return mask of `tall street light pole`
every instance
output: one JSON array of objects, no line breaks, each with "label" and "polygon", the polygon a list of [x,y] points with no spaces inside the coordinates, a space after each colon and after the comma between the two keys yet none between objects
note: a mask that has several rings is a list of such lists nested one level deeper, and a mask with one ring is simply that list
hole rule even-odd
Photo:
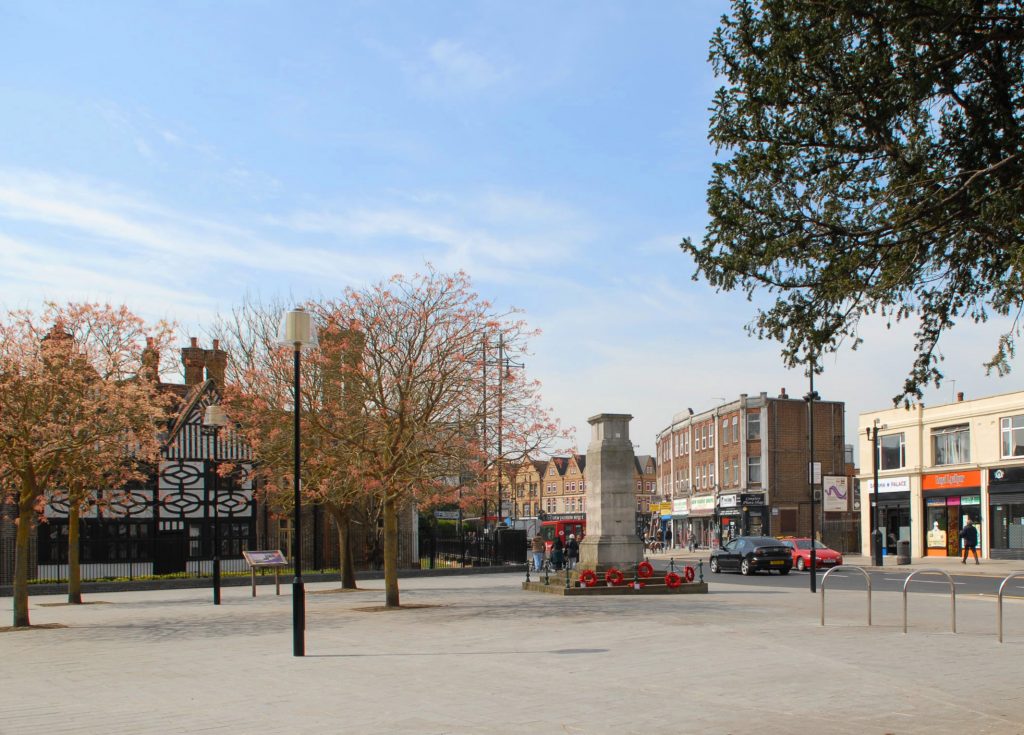
[{"label": "tall street light pole", "polygon": [[293,478],[294,496],[294,564],[295,574],[293,582],[293,656],[305,656],[305,613],[304,584],[302,576],[301,475],[301,445],[300,358],[302,349],[317,346],[317,336],[311,315],[302,309],[298,308],[285,314],[279,329],[279,343],[293,348],[294,386],[293,406],[294,426],[294,474]]},{"label": "tall street light pole", "polygon": [[872,445],[873,486],[870,500],[872,504],[872,517],[871,546],[872,566],[883,566],[882,551],[882,541],[879,496],[878,430],[885,428],[876,418],[872,426],[867,428],[867,436]]},{"label": "tall street light pole", "polygon": [[219,459],[218,450],[220,430],[227,425],[227,417],[221,406],[211,403],[204,412],[202,432],[212,437],[211,463],[212,471],[211,479],[213,500],[213,546],[212,563],[213,585],[213,601],[216,606],[221,604],[220,536],[219,513]]},{"label": "tall street light pole", "polygon": [[814,443],[814,401],[818,397],[814,389],[814,380],[815,362],[812,354],[809,364],[809,378],[810,382],[809,391],[806,398],[808,405],[809,451],[808,477],[810,490],[810,573],[809,589],[812,593],[816,593],[816,576],[817,568],[816,564],[815,533],[815,496],[814,492],[815,484]]}]

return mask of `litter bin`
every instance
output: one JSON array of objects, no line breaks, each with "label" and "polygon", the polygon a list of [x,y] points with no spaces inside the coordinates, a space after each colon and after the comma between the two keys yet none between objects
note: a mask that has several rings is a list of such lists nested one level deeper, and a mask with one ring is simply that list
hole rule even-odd
[{"label": "litter bin", "polygon": [[910,540],[899,540],[897,543],[897,564],[900,565],[911,564],[910,551]]}]

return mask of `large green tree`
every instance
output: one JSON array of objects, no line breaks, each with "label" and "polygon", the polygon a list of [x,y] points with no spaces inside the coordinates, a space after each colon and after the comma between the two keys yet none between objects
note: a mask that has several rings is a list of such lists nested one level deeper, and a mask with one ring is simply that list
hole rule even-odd
[{"label": "large green tree", "polygon": [[708,190],[710,224],[700,245],[685,239],[681,248],[695,259],[697,273],[718,289],[744,291],[750,298],[771,295],[748,327],[755,336],[780,340],[786,365],[805,363],[846,343],[857,347],[860,319],[878,313],[888,320],[917,319],[916,356],[897,400],[921,397],[924,386],[940,380],[938,340],[958,320],[984,321],[994,315],[1013,317],[986,367],[1005,374],[1013,355],[1024,291],[1024,119],[1024,2],[1015,0],[735,0],[711,41],[710,61],[724,83],[714,97],[709,137],[725,156],[715,165]]}]

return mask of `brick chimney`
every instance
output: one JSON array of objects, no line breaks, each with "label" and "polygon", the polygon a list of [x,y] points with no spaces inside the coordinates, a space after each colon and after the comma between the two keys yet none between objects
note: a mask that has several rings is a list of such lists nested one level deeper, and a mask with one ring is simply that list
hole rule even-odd
[{"label": "brick chimney", "polygon": [[788,397],[785,386],[784,388],[783,386],[780,390],[779,398],[782,399],[787,399]]},{"label": "brick chimney", "polygon": [[181,358],[185,368],[185,385],[190,386],[201,383],[203,379],[203,371],[205,363],[205,355],[206,351],[202,348],[198,347],[197,338],[192,337],[190,346],[181,349]]},{"label": "brick chimney", "polygon": [[140,374],[144,379],[160,383],[159,368],[159,353],[155,348],[155,340],[151,337],[146,337],[146,347],[143,351],[141,357],[141,367]]},{"label": "brick chimney", "polygon": [[219,340],[214,339],[212,349],[205,351],[205,356],[206,378],[213,381],[219,388],[223,388],[224,384],[227,362],[227,352],[219,348]]},{"label": "brick chimney", "polygon": [[957,402],[963,402],[964,400],[964,392],[957,392],[956,397],[957,398]]}]

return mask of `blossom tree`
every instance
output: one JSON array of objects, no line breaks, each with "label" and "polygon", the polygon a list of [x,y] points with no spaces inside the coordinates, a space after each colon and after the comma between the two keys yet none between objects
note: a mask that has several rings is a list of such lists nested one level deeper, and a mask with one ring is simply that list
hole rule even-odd
[{"label": "blossom tree", "polygon": [[[13,625],[19,628],[30,624],[28,605],[28,555],[31,530],[51,491],[62,491],[69,502],[69,536],[74,533],[72,556],[77,559],[77,519],[80,509],[92,502],[96,488],[116,486],[136,475],[143,464],[159,459],[159,426],[167,417],[169,398],[156,390],[158,367],[151,364],[144,370],[145,323],[126,308],[95,304],[47,304],[39,315],[26,311],[8,311],[0,325],[0,475],[3,493],[16,504],[17,516]],[[158,342],[166,342],[171,332],[168,324],[153,326]],[[77,594],[73,582],[70,597]]]},{"label": "blossom tree", "polygon": [[[322,304],[322,319],[361,334],[360,359],[342,365],[344,383],[355,386],[364,409],[359,431],[339,431],[325,426],[325,433],[351,450],[352,470],[360,479],[362,486],[380,500],[383,510],[386,607],[399,607],[398,566],[398,510],[411,502],[422,506],[455,501],[456,488],[450,480],[468,471],[479,476],[495,461],[480,430],[488,407],[482,369],[488,358],[482,344],[498,337],[514,353],[524,351],[531,332],[513,313],[500,313],[473,291],[467,274],[443,274],[433,270],[411,277],[400,276],[361,290],[348,290],[342,299]],[[512,380],[502,398],[508,420],[501,422],[510,442],[507,448],[524,456],[554,440],[562,433],[541,405],[536,383]]]},{"label": "blossom tree", "polygon": [[[294,460],[292,352],[277,345],[276,329],[286,308],[278,302],[264,303],[250,297],[226,316],[220,316],[211,331],[222,341],[230,356],[224,399],[239,432],[253,449],[260,492],[265,501],[285,512],[293,505],[292,470]],[[356,385],[344,383],[342,364],[358,359],[359,334],[324,321],[319,313],[318,324],[320,348],[304,355],[301,399],[304,426],[301,438],[303,459],[302,480],[304,502],[322,506],[338,530],[340,575],[343,589],[356,589],[355,568],[350,538],[350,524],[357,520],[374,529],[373,515],[379,507],[363,490],[354,471],[350,446],[334,438],[342,432],[360,430],[361,401],[355,396]],[[309,308],[317,313],[316,304],[309,304]]]}]

